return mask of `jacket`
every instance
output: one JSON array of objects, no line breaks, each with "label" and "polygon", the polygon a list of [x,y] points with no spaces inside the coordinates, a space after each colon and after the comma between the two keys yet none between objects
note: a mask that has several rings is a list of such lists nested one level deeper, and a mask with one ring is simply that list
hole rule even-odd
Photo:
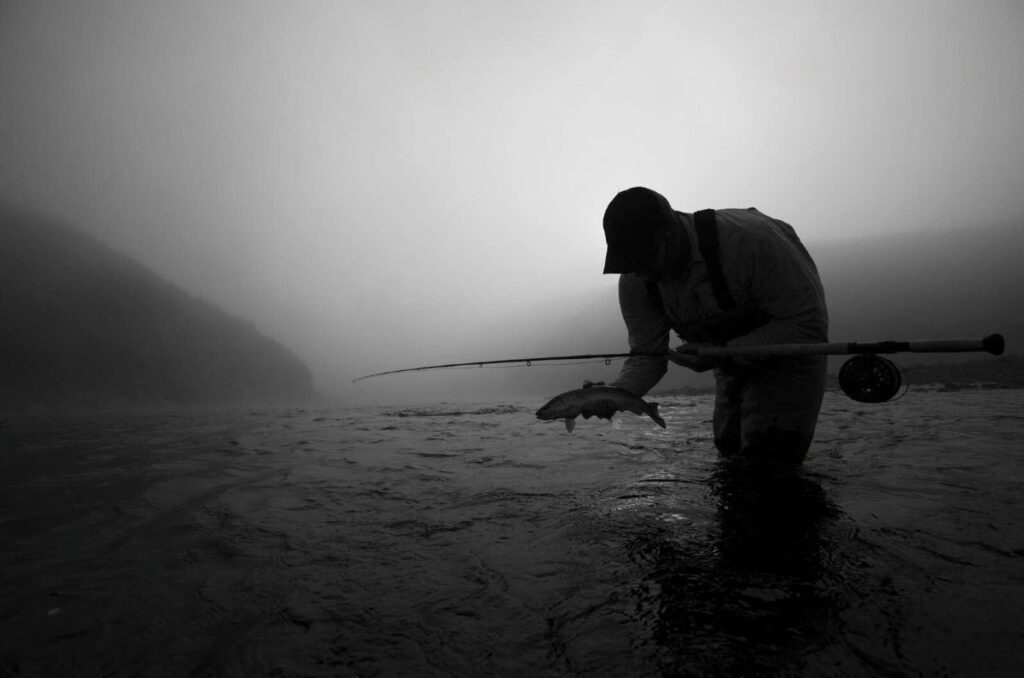
[{"label": "jacket", "polygon": [[[718,303],[699,246],[693,215],[676,212],[689,244],[689,256],[673,279],[657,283],[656,293],[636,274],[619,275],[619,301],[632,352],[654,353],[667,351],[671,331],[689,343],[715,343],[733,346],[787,343],[810,343],[827,341],[828,317],[825,296],[815,263],[790,225],[751,208],[716,210],[720,269],[736,308],[725,310]],[[636,356],[628,359],[613,384],[641,396],[651,389],[667,371],[667,357]],[[737,327],[737,332],[723,337],[717,327]]]}]

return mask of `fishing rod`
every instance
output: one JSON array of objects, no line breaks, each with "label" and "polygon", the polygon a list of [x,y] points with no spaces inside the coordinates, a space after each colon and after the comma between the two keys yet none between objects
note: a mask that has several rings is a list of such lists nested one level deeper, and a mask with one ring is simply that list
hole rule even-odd
[{"label": "fishing rod", "polygon": [[[791,356],[810,355],[892,354],[905,352],[926,353],[959,352],[985,352],[999,356],[1005,351],[1005,340],[1001,334],[991,334],[978,340],[958,339],[946,340],[811,343],[738,346],[682,346],[675,352],[707,358]],[[569,355],[461,362],[415,367],[379,372],[352,379],[352,383],[383,376],[440,369],[519,364],[529,366],[534,363],[591,360],[604,359],[608,364],[612,359],[638,357],[658,357],[667,356],[668,352],[630,352]],[[860,366],[862,372],[872,368],[877,371],[879,366],[890,362],[879,359]]]},{"label": "fishing rod", "polygon": [[903,341],[814,343],[738,346],[682,346],[675,352],[709,358],[718,357],[756,357],[812,355],[891,354],[908,352],[923,353],[984,352],[1000,356],[1005,350],[1005,340],[1001,334],[994,333],[977,340],[963,339]]}]

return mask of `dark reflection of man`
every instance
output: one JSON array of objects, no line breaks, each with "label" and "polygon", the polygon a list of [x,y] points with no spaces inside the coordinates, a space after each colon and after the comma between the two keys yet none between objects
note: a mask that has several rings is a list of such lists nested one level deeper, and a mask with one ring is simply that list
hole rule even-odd
[{"label": "dark reflection of man", "polygon": [[637,640],[646,661],[656,662],[662,676],[717,675],[751,676],[783,674],[800,669],[802,655],[831,641],[837,630],[835,605],[824,583],[827,543],[823,530],[837,515],[821,487],[797,467],[769,468],[722,459],[711,480],[712,493],[717,503],[716,522],[708,533],[683,542],[665,529],[641,535],[631,545],[633,559],[648,571],[648,576],[636,589],[639,619],[650,624],[650,636]]}]

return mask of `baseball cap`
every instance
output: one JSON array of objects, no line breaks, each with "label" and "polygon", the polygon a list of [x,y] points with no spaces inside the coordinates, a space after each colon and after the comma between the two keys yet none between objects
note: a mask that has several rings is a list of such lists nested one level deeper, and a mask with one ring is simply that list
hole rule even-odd
[{"label": "baseball cap", "polygon": [[654,191],[643,187],[634,187],[618,193],[609,204],[604,214],[603,225],[607,246],[607,252],[603,273],[631,273],[648,270],[656,265],[660,247],[664,241],[666,232],[675,219],[675,214],[666,198]]}]

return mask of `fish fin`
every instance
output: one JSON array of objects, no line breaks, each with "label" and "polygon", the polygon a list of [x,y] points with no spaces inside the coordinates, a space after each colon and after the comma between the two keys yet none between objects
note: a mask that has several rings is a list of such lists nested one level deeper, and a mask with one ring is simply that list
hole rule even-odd
[{"label": "fish fin", "polygon": [[657,424],[663,428],[667,428],[666,422],[664,420],[660,415],[658,411],[658,403],[653,403],[649,403],[649,410],[648,414]]},{"label": "fish fin", "polygon": [[576,422],[575,417],[566,417],[564,421],[566,429],[570,434],[574,430]]}]

